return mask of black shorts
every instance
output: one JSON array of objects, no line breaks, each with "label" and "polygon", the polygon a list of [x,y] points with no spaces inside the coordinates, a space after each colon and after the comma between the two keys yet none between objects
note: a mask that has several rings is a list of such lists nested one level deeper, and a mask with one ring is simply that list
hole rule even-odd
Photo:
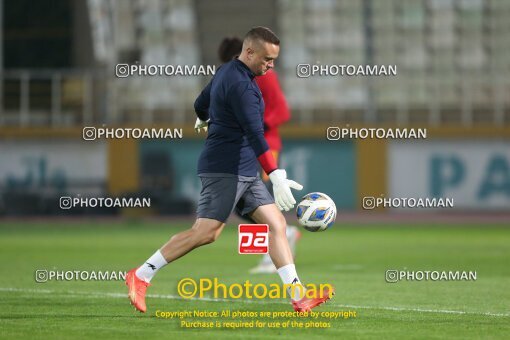
[{"label": "black shorts", "polygon": [[248,177],[226,174],[207,173],[199,175],[202,185],[197,211],[198,218],[205,218],[214,219],[225,223],[235,208],[239,214],[246,215],[253,211],[260,206],[275,203],[273,198],[262,181],[259,177]]}]

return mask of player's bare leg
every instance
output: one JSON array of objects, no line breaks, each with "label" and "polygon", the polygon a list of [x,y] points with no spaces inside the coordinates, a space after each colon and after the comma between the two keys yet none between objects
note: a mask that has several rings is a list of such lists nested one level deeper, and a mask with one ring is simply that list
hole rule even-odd
[{"label": "player's bare leg", "polygon": [[293,264],[293,257],[286,235],[286,222],[285,218],[275,204],[259,206],[251,215],[251,218],[258,223],[269,225],[269,253],[273,262],[277,269],[289,264]]},{"label": "player's bare leg", "polygon": [[[272,274],[277,273],[276,268],[269,254],[264,254],[257,265],[249,270],[249,274]],[[296,246],[301,236],[301,231],[300,233],[298,226],[288,225],[286,227],[286,235],[288,242],[290,248],[293,256],[294,262],[296,257]]]},{"label": "player's bare leg", "polygon": [[198,247],[214,242],[220,235],[225,225],[224,223],[213,219],[203,218],[198,218],[192,228],[175,235],[165,244],[160,249],[161,253],[167,262],[167,264],[181,257],[190,251]]},{"label": "player's bare leg", "polygon": [[330,299],[334,295],[334,291],[324,290],[324,296],[314,297],[306,297],[306,291],[297,274],[293,259],[292,253],[288,243],[285,231],[286,225],[285,218],[275,204],[271,204],[258,207],[251,215],[252,219],[261,224],[268,224],[270,229],[269,238],[269,252],[275,266],[284,284],[293,284],[294,288],[288,292],[293,297],[292,304],[296,311],[309,311],[314,308]]},{"label": "player's bare leg", "polygon": [[129,290],[128,295],[131,302],[138,311],[146,312],[145,295],[147,287],[150,286],[150,281],[157,271],[169,263],[183,256],[192,250],[203,245],[214,242],[219,236],[225,225],[224,223],[216,220],[204,218],[198,218],[191,228],[175,235],[155,253],[143,264],[138,268],[133,269],[126,274],[126,284]]}]

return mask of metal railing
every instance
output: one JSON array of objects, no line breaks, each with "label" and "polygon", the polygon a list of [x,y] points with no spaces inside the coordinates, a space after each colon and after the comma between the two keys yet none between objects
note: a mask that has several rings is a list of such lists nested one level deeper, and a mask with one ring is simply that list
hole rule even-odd
[{"label": "metal railing", "polygon": [[108,79],[101,73],[88,70],[33,70],[22,69],[5,71],[0,77],[1,86],[0,125],[19,126],[23,127],[30,126],[74,126],[80,124],[93,124],[100,114],[112,114],[108,104],[102,100],[103,93],[98,92],[103,88],[108,87]]},{"label": "metal railing", "polygon": [[[72,127],[95,124],[114,124],[118,123],[147,124],[161,123],[182,124],[194,121],[192,94],[186,97],[176,96],[170,104],[156,107],[148,107],[142,103],[134,103],[125,92],[127,79],[119,79],[104,71],[78,70],[51,70],[9,70],[0,75],[0,126],[15,126]],[[340,108],[326,105],[301,107],[291,103],[293,114],[293,123],[300,124],[326,123],[330,122],[341,123],[377,123],[382,122],[399,124],[418,123],[436,126],[446,122],[469,126],[482,122],[496,126],[510,123],[510,106],[506,94],[506,89],[510,89],[510,81],[500,79],[490,84],[485,84],[490,93],[484,102],[477,102],[474,97],[476,89],[468,82],[459,85],[458,100],[447,105],[441,102],[441,87],[431,88],[438,96],[422,105],[416,105],[407,99],[408,87],[401,83],[397,84],[402,91],[401,100],[382,105],[376,104],[350,108]],[[377,121],[367,121],[366,109],[372,109]]]}]

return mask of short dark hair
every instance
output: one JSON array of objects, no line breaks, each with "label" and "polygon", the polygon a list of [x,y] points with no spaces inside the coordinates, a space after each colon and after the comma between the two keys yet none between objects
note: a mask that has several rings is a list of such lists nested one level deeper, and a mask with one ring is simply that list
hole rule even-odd
[{"label": "short dark hair", "polygon": [[243,42],[240,38],[233,36],[235,37],[225,37],[220,44],[218,50],[218,55],[221,62],[224,63],[231,61],[232,59],[240,54],[242,50],[242,46]]},{"label": "short dark hair", "polygon": [[266,27],[259,26],[257,27],[253,27],[246,35],[244,39],[245,40],[250,39],[257,40],[270,43],[275,45],[279,45],[280,41],[276,34]]}]

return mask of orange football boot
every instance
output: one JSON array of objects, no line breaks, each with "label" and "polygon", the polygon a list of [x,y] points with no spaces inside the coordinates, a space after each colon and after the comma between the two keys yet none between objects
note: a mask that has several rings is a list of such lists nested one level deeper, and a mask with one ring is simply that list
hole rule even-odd
[{"label": "orange football boot", "polygon": [[321,304],[326,302],[331,299],[334,294],[334,289],[330,290],[326,288],[323,290],[323,296],[321,297],[310,298],[305,296],[301,300],[297,301],[292,301],[292,304],[296,312],[308,312]]},{"label": "orange football boot", "polygon": [[138,278],[135,273],[138,268],[134,268],[127,273],[125,282],[128,287],[128,296],[132,305],[139,311],[145,313],[147,308],[146,306],[145,299],[146,290],[151,284],[143,280]]}]

